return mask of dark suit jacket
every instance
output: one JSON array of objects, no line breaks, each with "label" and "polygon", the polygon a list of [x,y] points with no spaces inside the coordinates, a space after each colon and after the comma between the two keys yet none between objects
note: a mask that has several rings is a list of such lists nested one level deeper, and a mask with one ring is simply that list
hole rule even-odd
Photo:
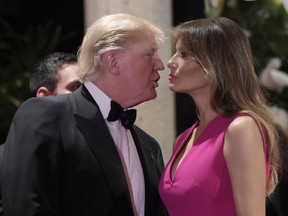
[{"label": "dark suit jacket", "polygon": [[4,143],[0,145],[0,216],[4,215],[3,214],[3,209],[2,194],[2,176],[3,170],[2,172],[3,168],[3,163],[4,147]]},{"label": "dark suit jacket", "polygon": [[287,216],[288,214],[288,160],[288,135],[286,131],[285,131],[278,125],[277,131],[278,131],[279,138],[278,142],[279,142],[280,153],[282,164],[281,169],[281,173],[279,176],[279,182],[272,194],[268,197],[266,199],[266,215],[269,216]]},{"label": "dark suit jacket", "polygon": [[271,196],[266,198],[266,216],[287,216],[288,214],[288,180],[284,178],[282,178],[279,183],[276,187],[274,192],[273,192]]},{"label": "dark suit jacket", "polygon": [[[3,187],[3,194],[4,214],[11,216],[53,215],[78,216],[112,215],[123,216],[133,215],[129,192],[120,158],[112,138],[97,105],[85,87],[83,86],[72,94],[28,99],[18,110],[13,120],[5,145]],[[150,216],[166,215],[166,211],[160,199],[158,192],[158,183],[163,167],[163,161],[161,151],[157,142],[134,124],[131,130],[139,155],[143,169],[145,181],[145,215]]]}]

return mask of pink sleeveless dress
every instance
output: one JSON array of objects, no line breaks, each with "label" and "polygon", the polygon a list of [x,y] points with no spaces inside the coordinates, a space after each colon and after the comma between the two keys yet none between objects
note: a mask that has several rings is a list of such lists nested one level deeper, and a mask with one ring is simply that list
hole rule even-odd
[{"label": "pink sleeveless dress", "polygon": [[[176,145],[174,152],[169,160],[160,180],[159,189],[160,195],[168,211],[170,216],[237,216],[236,212],[230,179],[223,153],[223,141],[226,129],[231,122],[236,118],[246,114],[241,114],[230,117],[224,117],[218,116],[211,121],[196,141],[191,149],[181,163],[174,174],[174,178],[171,180],[171,167],[177,156],[199,123],[199,120],[190,128],[185,131],[179,139]],[[270,175],[270,167],[266,161],[266,181],[267,183]],[[264,149],[266,153],[266,143],[264,143]]]}]

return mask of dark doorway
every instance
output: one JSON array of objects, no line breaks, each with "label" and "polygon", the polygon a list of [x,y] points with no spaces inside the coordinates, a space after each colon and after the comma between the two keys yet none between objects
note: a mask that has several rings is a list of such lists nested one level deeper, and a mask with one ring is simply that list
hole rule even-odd
[{"label": "dark doorway", "polygon": [[[183,22],[200,18],[204,18],[204,0],[173,0],[173,26]],[[177,135],[178,135],[193,124],[197,119],[197,115],[196,115],[194,103],[190,96],[185,94],[176,93],[176,131]]]}]

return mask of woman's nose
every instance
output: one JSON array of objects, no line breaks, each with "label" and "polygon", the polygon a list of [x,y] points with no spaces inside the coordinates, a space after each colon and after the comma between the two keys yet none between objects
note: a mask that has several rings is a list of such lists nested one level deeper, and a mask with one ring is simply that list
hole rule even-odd
[{"label": "woman's nose", "polygon": [[171,69],[175,69],[176,68],[176,64],[172,61],[172,58],[168,61],[167,66],[167,67]]}]

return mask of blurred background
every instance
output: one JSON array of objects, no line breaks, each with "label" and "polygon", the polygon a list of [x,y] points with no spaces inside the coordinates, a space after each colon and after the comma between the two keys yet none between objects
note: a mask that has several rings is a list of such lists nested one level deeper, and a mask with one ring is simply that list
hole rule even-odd
[{"label": "blurred background", "polygon": [[[82,40],[85,29],[84,11],[84,0],[0,0],[0,143],[4,142],[13,116],[16,110],[23,101],[30,97],[28,81],[32,70],[36,63],[47,54],[56,51],[77,52]],[[272,104],[275,118],[288,131],[288,93],[287,89],[288,83],[287,79],[288,69],[288,29],[287,0],[257,0],[253,1],[237,0],[170,0],[164,0],[161,4],[169,4],[172,19],[171,26],[189,20],[207,17],[224,16],[234,20],[246,30],[255,56],[255,69],[260,77],[262,70],[266,72],[278,88],[267,86],[267,97]],[[197,118],[192,110],[194,105],[189,96],[177,93],[173,103],[175,119],[175,135],[177,135],[192,124]],[[280,65],[268,65],[275,58],[279,61]]]}]

